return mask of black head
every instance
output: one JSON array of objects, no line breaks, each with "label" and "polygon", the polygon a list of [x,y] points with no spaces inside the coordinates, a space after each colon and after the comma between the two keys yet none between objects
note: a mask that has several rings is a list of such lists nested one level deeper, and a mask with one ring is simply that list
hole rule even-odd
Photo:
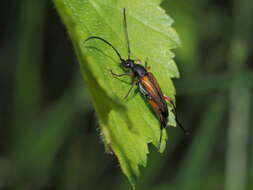
[{"label": "black head", "polygon": [[122,60],[121,65],[125,68],[133,68],[134,66],[134,61],[130,59],[126,60]]}]

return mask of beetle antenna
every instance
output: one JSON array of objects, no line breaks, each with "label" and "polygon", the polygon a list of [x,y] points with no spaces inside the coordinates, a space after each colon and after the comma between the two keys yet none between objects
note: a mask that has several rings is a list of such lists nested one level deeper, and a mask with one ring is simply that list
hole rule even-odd
[{"label": "beetle antenna", "polygon": [[96,36],[91,36],[87,38],[84,42],[85,43],[89,40],[93,39],[97,39],[102,41],[111,47],[116,53],[120,59],[121,61],[125,61],[124,60],[121,56],[119,52],[117,50],[111,43],[104,39],[100,37]]},{"label": "beetle antenna", "polygon": [[130,50],[130,46],[128,34],[128,31],[126,17],[126,10],[124,7],[123,11],[124,19],[124,23],[125,35],[127,43],[128,53],[128,59],[130,59],[131,51]]},{"label": "beetle antenna", "polygon": [[175,116],[175,118],[177,125],[181,128],[185,135],[190,135],[190,132],[183,127],[182,125],[179,121],[177,115],[176,108],[175,104],[171,101],[171,105],[172,104]]}]

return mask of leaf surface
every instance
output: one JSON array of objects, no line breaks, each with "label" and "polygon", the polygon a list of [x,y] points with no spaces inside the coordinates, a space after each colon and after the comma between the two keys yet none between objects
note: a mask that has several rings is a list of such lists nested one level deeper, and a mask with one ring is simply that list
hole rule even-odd
[{"label": "leaf surface", "polygon": [[[177,34],[171,26],[173,21],[159,5],[160,0],[106,0],[54,0],[57,9],[67,29],[72,41],[74,48],[79,60],[84,79],[88,86],[94,107],[98,116],[102,137],[107,148],[115,154],[119,161],[122,171],[128,178],[131,184],[134,186],[139,175],[139,165],[146,166],[148,150],[148,143],[151,143],[158,148],[160,133],[160,126],[156,117],[148,105],[138,92],[138,89],[132,92],[127,100],[122,100],[129,89],[131,81],[131,77],[124,77],[120,80],[113,77],[109,70],[120,74],[124,72],[119,63],[119,59],[113,50],[106,44],[98,40],[91,40],[84,44],[84,40],[90,36],[100,36],[113,44],[120,53],[123,58],[127,58],[127,49],[126,40],[124,35],[123,14],[123,8],[126,8],[127,21],[130,44],[132,55],[131,59],[140,59],[143,63],[147,60],[152,72],[157,78],[164,93],[174,99],[175,91],[171,78],[180,76],[173,60],[173,54],[170,50],[177,47],[180,43]],[[163,129],[163,138],[160,152],[163,152],[166,144],[167,136],[166,131]],[[169,125],[175,126],[174,116],[170,109]]]}]

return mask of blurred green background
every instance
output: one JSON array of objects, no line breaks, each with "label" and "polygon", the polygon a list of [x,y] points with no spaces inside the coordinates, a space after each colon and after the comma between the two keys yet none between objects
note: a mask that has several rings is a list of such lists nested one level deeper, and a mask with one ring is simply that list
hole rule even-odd
[{"label": "blurred green background", "polygon": [[[131,188],[126,179],[121,172],[116,159],[111,154],[105,154],[103,144],[99,135],[98,124],[85,85],[82,80],[77,61],[71,43],[51,1],[41,0],[11,0],[1,2],[0,23],[0,139],[0,189],[32,190],[37,189],[49,190],[53,189],[66,190],[92,189],[123,190]],[[207,0],[203,1],[169,0],[164,0],[162,6],[175,21],[174,27],[181,37],[182,47],[175,50],[177,62],[182,78],[174,80],[177,91],[177,108],[179,117],[186,128],[192,130],[192,135],[188,137],[184,136],[178,128],[168,128],[168,146],[165,153],[161,155],[151,145],[147,169],[142,167],[142,172],[136,189],[161,190],[198,190],[202,189],[213,190],[253,190],[253,132],[251,128],[252,122],[252,97],[253,75],[252,70],[253,46],[253,3],[249,0]]]}]

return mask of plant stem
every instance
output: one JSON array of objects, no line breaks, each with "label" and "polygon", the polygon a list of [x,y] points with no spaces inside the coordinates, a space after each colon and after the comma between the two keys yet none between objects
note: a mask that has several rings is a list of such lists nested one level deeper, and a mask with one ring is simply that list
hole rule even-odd
[{"label": "plant stem", "polygon": [[[251,95],[249,86],[247,85],[246,78],[243,76],[236,78],[230,89],[229,99],[230,105],[228,137],[228,149],[226,155],[225,189],[226,190],[242,190],[246,189],[247,167],[247,148],[249,125],[250,104],[251,100]],[[250,31],[252,24],[248,21],[252,19],[252,15],[250,7],[252,4],[249,0],[234,1],[235,12],[234,27],[234,35],[233,39],[231,43],[231,52],[229,62],[230,60],[229,68],[232,73],[238,73],[246,69],[246,58],[247,60],[249,46],[248,41],[250,38]]]},{"label": "plant stem", "polygon": [[13,141],[14,144],[17,144],[24,139],[26,134],[29,121],[38,113],[41,96],[41,57],[43,46],[43,27],[45,15],[45,10],[47,1],[35,0],[26,0],[21,2],[20,5],[19,30],[17,53],[16,80],[15,88],[14,105],[14,114],[13,125],[14,125],[12,133]]}]

